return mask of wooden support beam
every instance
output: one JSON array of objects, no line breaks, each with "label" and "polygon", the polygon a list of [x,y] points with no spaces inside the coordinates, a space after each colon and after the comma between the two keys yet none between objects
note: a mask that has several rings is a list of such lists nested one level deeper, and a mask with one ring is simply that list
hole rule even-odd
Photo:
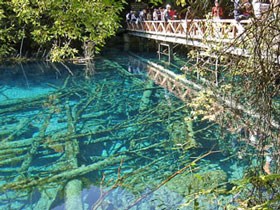
[{"label": "wooden support beam", "polygon": [[[169,56],[168,57],[168,63],[170,64],[173,59],[173,43],[171,42],[159,42],[158,45],[158,50],[159,60],[161,60],[161,55]],[[166,47],[164,51],[163,47]]]}]

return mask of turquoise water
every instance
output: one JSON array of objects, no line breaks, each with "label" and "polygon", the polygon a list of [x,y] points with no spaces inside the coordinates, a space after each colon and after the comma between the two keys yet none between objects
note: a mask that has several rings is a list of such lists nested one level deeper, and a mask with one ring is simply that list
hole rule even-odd
[{"label": "turquoise water", "polygon": [[[0,92],[0,124],[1,128],[0,167],[1,180],[0,209],[92,209],[194,209],[198,204],[201,209],[222,209],[228,203],[234,204],[234,199],[224,193],[231,187],[230,181],[243,177],[245,160],[233,155],[238,151],[238,143],[235,136],[228,133],[214,123],[191,119],[188,106],[163,89],[155,85],[145,74],[145,65],[136,59],[119,53],[118,57],[99,57],[90,73],[85,74],[84,65],[67,64],[74,75],[69,75],[69,71],[61,64],[35,63],[1,67]],[[211,150],[213,153],[201,158]]]}]

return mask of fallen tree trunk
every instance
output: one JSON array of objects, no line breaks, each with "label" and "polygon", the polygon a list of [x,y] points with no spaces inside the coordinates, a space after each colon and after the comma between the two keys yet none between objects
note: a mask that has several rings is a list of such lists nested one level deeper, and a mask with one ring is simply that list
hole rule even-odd
[{"label": "fallen tree trunk", "polygon": [[47,209],[51,209],[51,206],[54,201],[55,200],[57,195],[59,191],[62,187],[61,185],[51,184],[40,190],[41,195],[39,201],[31,207],[33,208],[31,209],[38,210]]},{"label": "fallen tree trunk", "polygon": [[[66,210],[83,210],[83,206],[81,198],[82,184],[82,182],[78,179],[74,179],[67,182],[64,193],[65,195],[65,206]],[[67,163],[70,164],[71,168],[75,169],[78,168],[78,163],[77,156],[79,152],[79,144],[76,138],[71,141],[67,141],[65,145],[65,152],[66,158],[71,162]],[[73,118],[70,106],[67,104],[65,108],[66,108],[67,119],[68,125],[68,133],[71,134],[75,134],[76,128]]]},{"label": "fallen tree trunk", "polygon": [[38,141],[33,141],[29,152],[26,155],[26,157],[21,166],[21,168],[18,172],[21,174],[26,172],[28,169],[32,161],[34,156],[37,152],[38,149],[40,145],[40,143],[43,139],[45,135],[46,130],[49,125],[52,115],[53,114],[51,114],[46,117],[43,125],[40,130],[38,138],[36,140]]},{"label": "fallen tree trunk", "polygon": [[81,180],[75,179],[70,181],[66,184],[65,191],[65,209],[68,210],[83,210],[83,203],[81,198],[82,184]]},{"label": "fallen tree trunk", "polygon": [[51,175],[47,177],[43,177],[36,180],[27,178],[22,180],[2,185],[0,192],[1,191],[9,190],[13,189],[17,190],[18,189],[22,189],[36,186],[41,185],[48,183],[61,181],[63,182],[88,173],[95,170],[104,169],[105,167],[119,163],[122,160],[127,160],[131,158],[125,155],[121,155],[123,156],[114,157],[110,157],[104,160],[91,164],[87,166],[81,166],[78,168],[66,171],[63,172],[55,175]]}]

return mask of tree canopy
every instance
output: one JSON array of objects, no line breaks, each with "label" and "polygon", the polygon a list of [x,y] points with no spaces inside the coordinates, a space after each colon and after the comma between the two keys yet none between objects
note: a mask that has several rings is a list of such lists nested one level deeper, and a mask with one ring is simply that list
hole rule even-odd
[{"label": "tree canopy", "polygon": [[94,51],[98,51],[100,47],[104,45],[106,39],[111,36],[114,35],[119,26],[120,20],[120,13],[125,3],[124,0],[50,0],[0,0],[0,57],[15,55],[22,56],[24,46],[28,46],[30,50],[40,53],[46,50],[49,54],[50,61],[59,61],[64,58],[71,57],[78,52],[78,46],[83,46],[84,55],[89,57],[93,55]]}]

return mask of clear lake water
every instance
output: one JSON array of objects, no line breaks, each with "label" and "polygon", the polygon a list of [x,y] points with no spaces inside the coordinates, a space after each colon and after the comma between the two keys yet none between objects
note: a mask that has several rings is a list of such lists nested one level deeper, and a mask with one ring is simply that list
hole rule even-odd
[{"label": "clear lake water", "polygon": [[[115,53],[114,55],[98,57],[91,68],[92,72],[85,73],[83,64],[67,64],[73,75],[63,65],[37,62],[14,65],[5,65],[0,68],[0,187],[0,209],[81,209],[112,210],[135,209],[151,210],[196,209],[223,209],[225,204],[234,202],[234,197],[225,193],[231,186],[230,181],[242,177],[247,163],[244,158],[238,157],[239,144],[236,137],[214,123],[191,118],[189,107],[170,93],[155,84],[147,77],[144,64],[132,56],[122,53]],[[198,158],[210,151],[216,151],[202,158]]]}]

